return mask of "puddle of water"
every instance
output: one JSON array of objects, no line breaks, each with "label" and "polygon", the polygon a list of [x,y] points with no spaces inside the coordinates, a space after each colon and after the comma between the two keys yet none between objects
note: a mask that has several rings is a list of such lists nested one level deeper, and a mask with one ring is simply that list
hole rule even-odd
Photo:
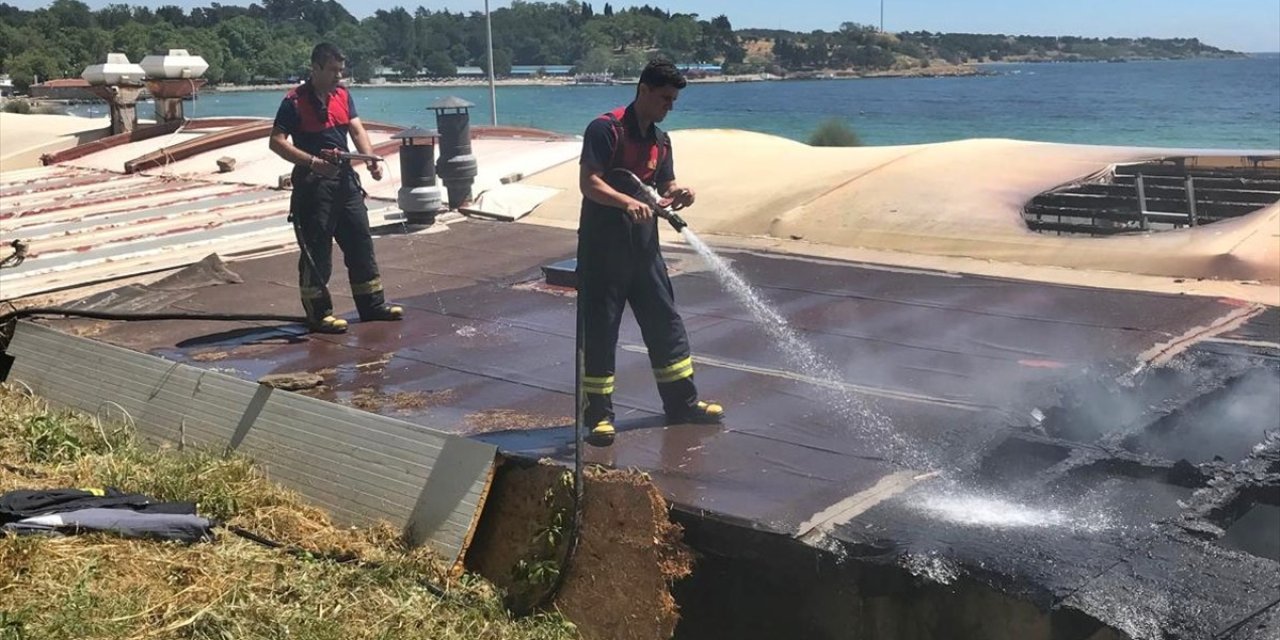
[{"label": "puddle of water", "polygon": [[[840,370],[813,349],[789,323],[786,319],[768,304],[758,291],[690,229],[686,227],[682,232],[686,240],[706,262],[722,285],[750,314],[758,326],[768,334],[793,370],[810,378],[837,381],[844,380]],[[877,411],[864,399],[844,388],[831,386],[821,386],[823,390],[846,423],[853,429],[866,437],[878,454],[902,464],[920,469],[933,468],[925,453],[895,428],[887,417]]]}]

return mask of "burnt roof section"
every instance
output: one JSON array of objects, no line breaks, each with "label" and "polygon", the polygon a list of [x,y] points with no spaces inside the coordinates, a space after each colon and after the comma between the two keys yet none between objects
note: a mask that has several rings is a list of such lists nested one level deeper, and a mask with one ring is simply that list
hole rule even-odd
[{"label": "burnt roof section", "polygon": [[1161,161],[1120,165],[1094,179],[1056,189],[1036,196],[1024,209],[1024,219],[1030,229],[1042,232],[1071,235],[1108,236],[1126,233],[1168,230],[1208,224],[1240,217],[1280,201],[1280,167],[1258,163],[1235,167],[1198,167],[1188,163],[1186,158],[1174,158]]}]

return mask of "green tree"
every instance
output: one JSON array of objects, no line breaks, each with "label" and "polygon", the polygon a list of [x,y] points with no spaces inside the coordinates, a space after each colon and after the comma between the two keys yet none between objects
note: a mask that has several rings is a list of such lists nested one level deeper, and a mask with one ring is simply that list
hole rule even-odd
[{"label": "green tree", "polygon": [[24,49],[23,43],[19,41],[22,37],[19,29],[15,27],[0,21],[0,67],[3,67],[5,62]]},{"label": "green tree", "polygon": [[64,77],[64,70],[61,63],[57,57],[49,55],[48,51],[29,49],[18,54],[6,66],[16,90],[23,93],[28,92],[31,85],[38,81],[42,82],[52,78]]},{"label": "green tree", "polygon": [[110,4],[95,13],[95,18],[98,25],[103,28],[109,30],[115,30],[133,20],[133,13],[130,7],[125,4]]},{"label": "green tree", "polygon": [[247,65],[241,60],[237,58],[232,58],[227,63],[223,71],[223,81],[234,84],[246,84],[250,82],[251,78],[250,71]]},{"label": "green tree", "polygon": [[94,25],[93,15],[86,4],[77,0],[55,0],[47,9],[48,14],[60,27],[68,29],[87,29]]},{"label": "green tree", "polygon": [[423,65],[417,58],[415,53],[407,59],[397,64],[395,68],[402,78],[411,79],[420,77]]},{"label": "green tree", "polygon": [[510,76],[512,71],[513,63],[513,56],[510,50],[504,49],[496,49],[494,52],[494,74],[498,76]]},{"label": "green tree", "polygon": [[684,54],[691,53],[696,47],[700,31],[699,27],[693,17],[686,15],[679,15],[659,26],[656,35],[656,44],[661,49],[672,52],[678,52]]},{"label": "green tree", "polygon": [[430,76],[437,77],[452,77],[457,75],[457,67],[451,58],[443,52],[437,51],[430,53],[425,62],[426,68]]},{"label": "green tree", "polygon": [[638,77],[649,60],[648,55],[643,52],[634,49],[614,58],[610,65],[609,70],[616,76],[624,78],[631,78]]},{"label": "green tree", "polygon": [[358,83],[368,83],[374,78],[376,69],[371,59],[364,58],[357,61],[351,68],[351,76],[354,81]]},{"label": "green tree", "polygon": [[607,48],[601,47],[590,49],[583,58],[575,63],[574,73],[579,74],[598,74],[608,72],[613,60],[612,52]]},{"label": "green tree", "polygon": [[170,5],[160,7],[155,10],[155,14],[157,19],[165,21],[174,26],[182,27],[187,25],[187,17],[184,10],[181,7]]}]

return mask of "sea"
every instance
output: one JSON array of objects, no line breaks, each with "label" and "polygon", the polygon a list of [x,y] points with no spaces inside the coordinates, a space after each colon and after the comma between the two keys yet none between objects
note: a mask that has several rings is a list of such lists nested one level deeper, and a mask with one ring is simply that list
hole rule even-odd
[{"label": "sea", "polygon": [[[1112,63],[1018,63],[981,65],[983,75],[966,77],[888,78],[698,83],[685,89],[664,125],[667,129],[720,128],[752,130],[805,141],[824,120],[841,119],[868,145],[918,144],[972,138],[1001,138],[1085,144],[1268,151],[1280,149],[1280,52],[1240,58]],[[630,101],[634,86],[543,86],[498,86],[496,96],[498,123],[577,134],[598,114]],[[487,124],[491,116],[488,86],[368,87],[355,89],[358,111],[363,120],[431,127],[435,117],[427,106],[440,97],[457,96],[474,103],[472,123]],[[233,92],[204,91],[188,108],[188,116],[273,116],[282,98],[281,90]],[[103,115],[103,105],[73,107],[75,115]]]}]

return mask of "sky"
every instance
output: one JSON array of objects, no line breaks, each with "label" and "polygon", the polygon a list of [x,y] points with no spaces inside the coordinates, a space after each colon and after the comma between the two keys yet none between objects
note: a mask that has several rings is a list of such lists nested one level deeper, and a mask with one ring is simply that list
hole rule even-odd
[{"label": "sky", "polygon": [[[883,0],[885,29],[891,31],[929,31],[1042,35],[1074,35],[1090,37],[1195,37],[1212,46],[1245,52],[1280,51],[1280,0],[1229,0],[1215,3],[1204,0],[1084,0],[1041,2],[1030,0]],[[879,25],[881,0],[787,0],[784,11],[779,11],[779,0],[681,0],[677,2],[640,2],[612,1],[615,8],[648,3],[673,12],[696,13],[705,19],[725,13],[735,28],[775,28],[800,31],[833,30],[845,21]],[[339,0],[353,15],[363,18],[378,10],[403,6],[411,11],[421,6],[430,10],[483,11],[484,0]],[[143,6],[177,5],[186,8],[210,5],[212,0],[85,0],[93,10],[115,2]],[[0,0],[25,10],[48,6],[49,0]],[[246,0],[219,0],[224,5],[248,5]],[[491,0],[492,10],[509,4],[509,0]],[[603,0],[591,0],[596,11],[603,10]]]}]

